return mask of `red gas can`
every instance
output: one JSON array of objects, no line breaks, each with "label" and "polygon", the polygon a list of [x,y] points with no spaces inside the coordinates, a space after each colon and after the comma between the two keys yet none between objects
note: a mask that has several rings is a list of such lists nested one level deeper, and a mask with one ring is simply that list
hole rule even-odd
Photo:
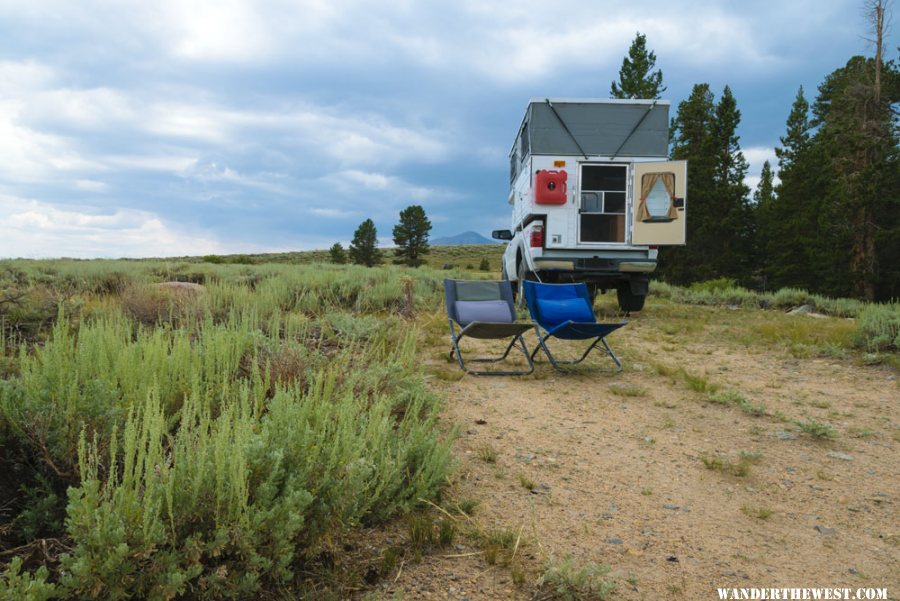
[{"label": "red gas can", "polygon": [[535,200],[536,204],[550,205],[562,205],[566,203],[567,199],[567,172],[564,170],[557,171],[553,170],[542,170],[537,172],[536,176],[535,193]]}]

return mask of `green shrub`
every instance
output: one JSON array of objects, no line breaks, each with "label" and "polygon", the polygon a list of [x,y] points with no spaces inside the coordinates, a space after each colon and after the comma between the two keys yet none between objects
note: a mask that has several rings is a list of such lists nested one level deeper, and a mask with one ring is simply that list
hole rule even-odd
[{"label": "green shrub", "polygon": [[[436,496],[451,467],[450,445],[437,426],[439,399],[426,390],[416,358],[416,330],[389,313],[439,306],[444,274],[425,268],[411,272],[391,267],[376,270],[329,266],[196,264],[155,261],[23,262],[16,278],[40,288],[52,307],[34,325],[44,344],[0,342],[4,379],[0,380],[0,436],[26,478],[12,506],[23,507],[4,539],[26,543],[38,535],[64,539],[72,548],[50,572],[23,572],[18,561],[0,579],[0,599],[61,597],[166,598],[187,594],[197,598],[253,598],[291,582],[295,570],[320,552],[323,542],[358,524],[375,524]],[[193,299],[190,313],[173,317],[169,301],[155,303],[144,314],[135,310],[128,291],[154,290],[148,285],[163,280],[204,281],[207,292]],[[454,534],[445,528],[439,535],[448,541]],[[116,282],[128,282],[123,293]]]},{"label": "green shrub", "polygon": [[689,287],[690,290],[696,292],[719,292],[733,289],[738,287],[737,281],[732,278],[721,277],[716,279],[693,283]]},{"label": "green shrub", "polygon": [[811,419],[803,421],[795,421],[795,424],[805,433],[816,439],[831,440],[838,438],[838,434],[834,427],[828,424]]},{"label": "green shrub", "polygon": [[579,601],[587,599],[605,600],[616,588],[615,582],[603,578],[610,572],[609,566],[592,563],[576,568],[572,556],[568,556],[564,560],[549,564],[538,581],[538,586],[553,598],[565,601]]},{"label": "green shrub", "polygon": [[857,341],[858,345],[870,351],[900,350],[900,301],[882,304],[869,304],[859,314],[857,321],[858,326]]},{"label": "green shrub", "polygon": [[772,295],[772,306],[776,308],[790,308],[800,306],[805,304],[810,305],[814,305],[814,296],[805,290],[792,288],[781,288]]},{"label": "green shrub", "polygon": [[22,572],[22,560],[18,557],[14,557],[4,573],[0,574],[0,601],[44,601],[61,598],[63,596],[57,586],[48,582],[49,572],[43,565],[34,572]]},{"label": "green shrub", "polygon": [[814,311],[838,317],[856,317],[867,305],[859,300],[842,298],[834,299],[812,294],[802,289],[784,288],[772,293],[751,291],[736,285],[734,280],[727,278],[718,279],[695,283],[685,288],[658,281],[651,282],[651,293],[662,298],[667,298],[680,303],[717,306],[735,305],[745,307],[788,309],[808,304]]},{"label": "green shrub", "polygon": [[63,584],[71,593],[117,599],[132,595],[163,598],[181,594],[189,586],[203,598],[251,598],[266,584],[283,584],[292,579],[294,563],[314,551],[322,536],[359,523],[373,523],[411,508],[421,498],[432,497],[446,477],[450,458],[449,444],[438,439],[435,428],[437,400],[403,373],[414,347],[409,336],[393,351],[374,350],[356,360],[364,365],[380,359],[394,376],[406,381],[386,392],[384,382],[365,369],[350,374],[341,362],[317,375],[306,393],[295,387],[280,388],[267,404],[256,402],[249,383],[232,389],[214,404],[189,394],[176,417],[177,429],[173,432],[157,391],[152,388],[145,401],[131,409],[120,437],[114,428],[107,451],[95,438],[89,444],[83,435],[78,447],[82,484],[70,492],[67,528],[75,549],[63,558]]}]

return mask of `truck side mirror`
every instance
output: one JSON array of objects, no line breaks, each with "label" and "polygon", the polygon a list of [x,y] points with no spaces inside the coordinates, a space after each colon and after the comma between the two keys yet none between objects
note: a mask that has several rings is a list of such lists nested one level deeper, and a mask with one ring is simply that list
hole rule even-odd
[{"label": "truck side mirror", "polygon": [[504,240],[508,241],[513,239],[513,233],[509,230],[492,230],[492,238],[499,240]]}]

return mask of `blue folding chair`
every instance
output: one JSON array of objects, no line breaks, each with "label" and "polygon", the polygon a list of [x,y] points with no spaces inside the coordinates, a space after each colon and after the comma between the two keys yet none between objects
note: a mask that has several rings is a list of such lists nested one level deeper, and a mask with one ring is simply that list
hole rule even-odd
[{"label": "blue folding chair", "polygon": [[[574,365],[582,362],[595,347],[601,345],[616,364],[618,371],[622,371],[622,365],[607,343],[604,337],[628,323],[598,323],[594,314],[586,284],[547,284],[525,280],[524,285],[524,294],[529,311],[534,322],[539,344],[532,353],[532,360],[539,349],[543,349],[555,369],[562,369],[560,365]],[[550,338],[565,340],[594,340],[578,360],[557,360],[551,352],[546,342]]]}]

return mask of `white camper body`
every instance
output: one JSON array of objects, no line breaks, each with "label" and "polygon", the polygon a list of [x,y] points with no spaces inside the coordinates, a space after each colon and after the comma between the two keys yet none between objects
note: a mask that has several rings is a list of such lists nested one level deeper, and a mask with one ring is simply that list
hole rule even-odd
[{"label": "white camper body", "polygon": [[640,310],[647,292],[648,274],[656,268],[658,246],[685,244],[687,173],[686,161],[667,161],[669,102],[640,100],[581,100],[532,99],[510,154],[510,189],[508,201],[512,206],[512,230],[497,230],[494,237],[510,240],[503,258],[503,274],[514,282],[529,278],[550,282],[587,282],[592,292],[616,288],[623,311]]}]

